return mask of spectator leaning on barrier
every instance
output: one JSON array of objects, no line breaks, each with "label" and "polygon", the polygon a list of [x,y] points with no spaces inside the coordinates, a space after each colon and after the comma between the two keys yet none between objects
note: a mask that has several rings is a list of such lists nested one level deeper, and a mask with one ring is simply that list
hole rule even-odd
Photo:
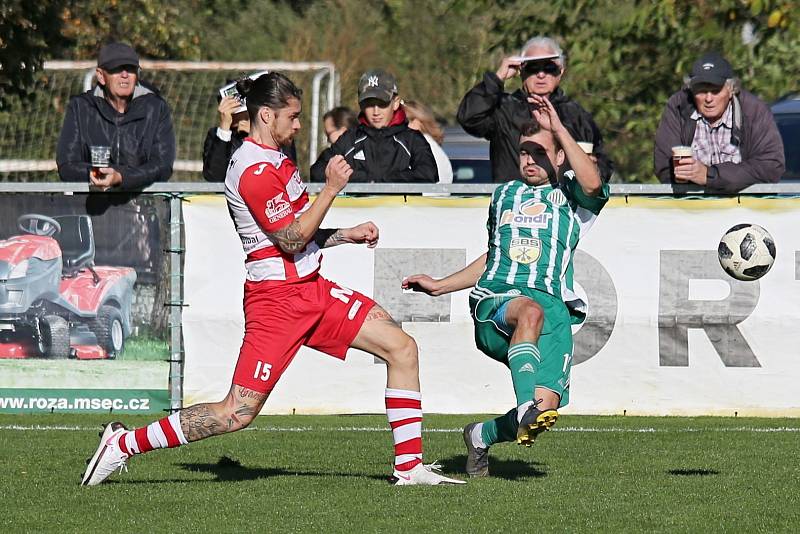
[{"label": "spectator leaning on barrier", "polygon": [[419,131],[423,134],[431,149],[437,166],[437,170],[439,178],[439,183],[452,183],[453,179],[453,172],[451,162],[441,146],[444,139],[444,135],[441,127],[436,120],[432,110],[424,104],[414,101],[406,101],[403,105],[409,121],[409,128]]},{"label": "spectator leaning on barrier", "polygon": [[[590,157],[598,166],[601,176],[605,182],[609,181],[613,173],[613,163],[604,150],[602,136],[590,113],[565,94],[559,85],[567,64],[564,53],[553,38],[538,36],[531,39],[523,46],[521,56],[504,57],[497,72],[487,72],[482,80],[465,95],[460,104],[457,116],[458,121],[467,132],[474,136],[485,138],[490,141],[490,155],[494,182],[504,182],[520,178],[518,164],[518,143],[521,125],[530,121],[534,107],[532,97],[536,95],[548,98],[556,110],[560,119],[571,135],[577,142],[592,143],[593,151]],[[519,74],[522,79],[522,88],[511,94],[504,92],[505,81]]]},{"label": "spectator leaning on barrier", "polygon": [[343,133],[330,149],[322,153],[311,169],[312,181],[323,182],[325,169],[329,160],[336,155],[342,155],[354,171],[349,182],[374,183],[436,183],[438,179],[437,167],[429,145],[421,133],[409,128],[404,109],[398,94],[396,81],[393,75],[381,69],[367,71],[361,76],[358,86],[358,93],[360,109],[359,124]]},{"label": "spectator leaning on barrier", "polygon": [[[777,183],[786,168],[782,141],[773,117],[767,105],[754,95],[741,89],[730,64],[717,52],[709,52],[700,57],[693,65],[686,87],[671,96],[662,115],[655,137],[654,171],[662,183],[692,183],[704,186],[708,193],[734,193],[754,183]],[[688,152],[682,158],[681,147]]]},{"label": "spectator leaning on barrier", "polygon": [[[218,109],[220,117],[218,126],[209,129],[204,142],[203,153],[203,178],[209,182],[224,182],[229,163],[232,155],[243,143],[250,131],[250,123],[247,110],[243,108],[242,101],[234,96],[226,96],[222,98],[218,97],[219,102]],[[297,159],[294,140],[289,147],[279,147],[281,151],[296,163]],[[251,80],[268,71],[262,71],[249,75]],[[229,85],[235,80],[228,80]]]},{"label": "spectator leaning on barrier", "polygon": [[[114,187],[126,190],[140,189],[157,181],[167,181],[171,175],[175,154],[175,141],[170,111],[166,102],[153,88],[142,85],[139,80],[139,59],[132,47],[122,43],[109,43],[100,50],[96,71],[97,85],[94,89],[73,97],[69,103],[58,142],[56,159],[61,180],[68,182],[89,182],[98,189],[104,191]],[[106,154],[107,166],[92,168],[91,147],[101,148]]]}]

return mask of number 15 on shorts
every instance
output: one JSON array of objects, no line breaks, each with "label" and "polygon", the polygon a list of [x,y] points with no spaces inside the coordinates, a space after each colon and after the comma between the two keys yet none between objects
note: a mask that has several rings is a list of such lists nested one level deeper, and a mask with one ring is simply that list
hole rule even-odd
[{"label": "number 15 on shorts", "polygon": [[269,378],[271,371],[272,365],[261,361],[257,361],[253,378],[266,382]]}]

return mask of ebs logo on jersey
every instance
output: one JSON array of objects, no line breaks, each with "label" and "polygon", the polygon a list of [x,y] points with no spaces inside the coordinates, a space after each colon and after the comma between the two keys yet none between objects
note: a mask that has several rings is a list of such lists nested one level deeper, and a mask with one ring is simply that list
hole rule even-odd
[{"label": "ebs logo on jersey", "polygon": [[529,264],[538,260],[541,254],[541,241],[537,238],[528,238],[522,237],[520,238],[515,238],[511,240],[508,252],[509,257],[515,262],[525,264]]},{"label": "ebs logo on jersey", "polygon": [[505,210],[501,216],[500,227],[507,224],[514,227],[518,227],[536,229],[546,228],[549,224],[552,214],[546,212],[547,205],[535,199],[532,199],[523,203],[520,207],[518,213],[511,210]]}]

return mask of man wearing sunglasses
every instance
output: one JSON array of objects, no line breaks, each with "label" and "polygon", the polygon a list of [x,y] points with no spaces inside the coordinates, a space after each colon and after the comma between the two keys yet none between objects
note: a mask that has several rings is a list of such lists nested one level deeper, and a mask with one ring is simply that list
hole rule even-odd
[{"label": "man wearing sunglasses", "polygon": [[325,169],[329,160],[336,155],[342,155],[353,170],[349,183],[435,183],[439,180],[436,163],[428,142],[421,133],[408,127],[408,121],[398,92],[396,80],[392,74],[381,69],[374,69],[364,73],[359,80],[358,93],[360,112],[357,125],[344,132],[330,148],[323,152],[311,168],[311,177],[313,182],[325,182]]},{"label": "man wearing sunglasses", "polygon": [[[565,127],[576,141],[592,144],[590,158],[597,164],[602,178],[606,183],[613,173],[613,163],[604,150],[602,136],[590,113],[566,95],[559,85],[565,70],[566,62],[563,51],[554,40],[548,37],[538,36],[528,41],[522,49],[521,55],[504,58],[497,72],[487,72],[482,80],[465,95],[460,104],[457,117],[458,121],[469,134],[489,140],[493,179],[496,183],[520,179],[518,164],[518,140],[520,136],[520,127],[531,119],[533,110],[537,108],[533,96],[546,97],[552,104]],[[504,83],[518,74],[522,80],[522,88],[512,93],[505,93]]]},{"label": "man wearing sunglasses", "polygon": [[[124,43],[109,43],[100,50],[96,71],[97,87],[72,98],[67,108],[57,147],[56,159],[61,180],[67,182],[89,182],[95,190],[104,191],[114,188],[136,190],[158,181],[166,181],[170,177],[175,156],[175,140],[169,107],[163,98],[152,88],[141,84],[139,78],[139,58],[133,48]],[[92,167],[91,151],[101,147],[108,156],[105,166]]]}]

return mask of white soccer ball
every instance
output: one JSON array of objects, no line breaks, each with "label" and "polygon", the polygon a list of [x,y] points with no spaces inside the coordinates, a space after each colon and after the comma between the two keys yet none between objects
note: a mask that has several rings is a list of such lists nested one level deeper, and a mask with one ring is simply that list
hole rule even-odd
[{"label": "white soccer ball", "polygon": [[752,281],[760,278],[768,272],[773,265],[776,255],[776,250],[773,238],[763,227],[753,224],[738,224],[729,229],[723,236],[718,247],[718,258],[723,269],[733,278],[744,281]]}]

